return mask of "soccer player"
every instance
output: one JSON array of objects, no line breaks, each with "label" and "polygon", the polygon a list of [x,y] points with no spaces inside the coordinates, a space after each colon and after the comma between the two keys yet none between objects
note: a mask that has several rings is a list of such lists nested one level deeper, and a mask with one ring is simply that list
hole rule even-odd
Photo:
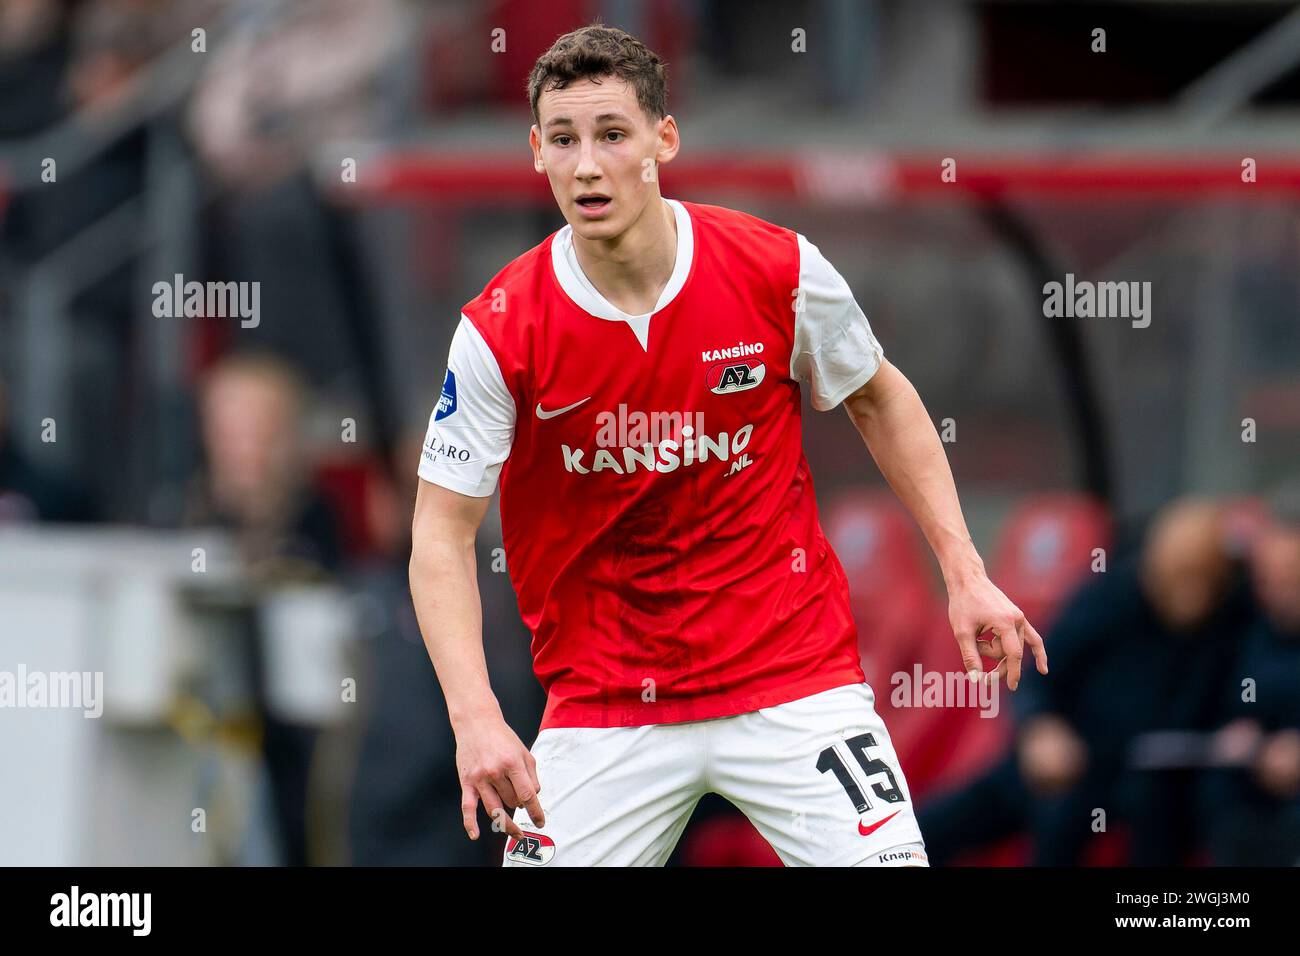
[{"label": "soccer player", "polygon": [[[678,125],[666,108],[666,73],[657,55],[622,30],[594,24],[561,37],[536,63],[529,78],[533,167],[547,178],[567,225],[503,268],[462,312],[419,466],[410,575],[414,604],[456,736],[464,828],[478,839],[478,802],[508,834],[505,865],[663,865],[702,794],[719,793],[745,813],[787,865],[927,865],[904,774],[860,667],[846,577],[819,524],[811,477],[801,443],[801,388],[818,411],[843,405],[890,485],[921,526],[942,567],[961,661],[972,679],[1019,683],[1024,645],[1047,673],[1043,642],[1018,608],[991,583],[970,539],[940,440],[915,390],[883,353],[845,281],[805,236],[737,211],[662,198],[656,171],[680,150]],[[475,534],[498,485],[506,559],[547,703],[531,753],[504,721],[485,666],[474,556]],[[980,654],[1000,662],[985,674]]]}]

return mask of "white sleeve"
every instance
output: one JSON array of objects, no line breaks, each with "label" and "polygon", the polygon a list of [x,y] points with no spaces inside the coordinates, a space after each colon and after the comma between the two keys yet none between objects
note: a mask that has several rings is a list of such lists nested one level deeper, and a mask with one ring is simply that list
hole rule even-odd
[{"label": "white sleeve", "polygon": [[493,353],[471,322],[462,315],[452,341],[441,395],[430,417],[418,470],[420,478],[457,492],[476,497],[488,497],[494,492],[502,465],[510,453],[515,430],[516,408]]},{"label": "white sleeve", "polygon": [[820,411],[833,409],[872,377],[883,362],[883,352],[863,311],[859,308],[847,283],[816,247],[801,234],[797,234],[800,256],[799,297],[796,302],[794,345],[790,368],[792,378],[810,383],[812,406]]}]

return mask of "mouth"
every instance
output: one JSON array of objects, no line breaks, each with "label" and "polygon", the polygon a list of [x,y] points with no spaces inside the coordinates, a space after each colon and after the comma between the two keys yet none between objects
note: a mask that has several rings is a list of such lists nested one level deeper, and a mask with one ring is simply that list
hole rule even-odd
[{"label": "mouth", "polygon": [[576,199],[576,204],[585,216],[589,218],[595,218],[605,213],[612,204],[612,199],[605,194],[584,194]]}]

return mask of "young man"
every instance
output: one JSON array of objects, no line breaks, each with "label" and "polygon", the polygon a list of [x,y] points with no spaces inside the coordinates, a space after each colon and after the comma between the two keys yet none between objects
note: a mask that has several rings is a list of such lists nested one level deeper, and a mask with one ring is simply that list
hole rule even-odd
[{"label": "young man", "polygon": [[[537,61],[529,81],[534,169],[546,175],[568,225],[508,265],[463,311],[420,462],[410,577],[414,603],[457,737],[464,829],[476,840],[478,802],[508,834],[506,865],[662,865],[700,797],[711,790],[736,804],[791,865],[925,865],[925,851],[901,768],[860,667],[845,575],[821,529],[801,440],[801,381],[818,411],[844,405],[889,483],[920,524],[942,567],[963,667],[982,680],[981,651],[1015,689],[1025,643],[1047,673],[1042,641],[1017,608],[989,581],[969,536],[939,438],[915,390],[887,360],[844,280],[803,236],[736,211],[661,198],[656,170],[679,152],[679,128],[666,109],[666,75],[657,56],[622,30],[591,25],[562,37]],[[474,558],[475,533],[499,482],[506,558],[548,703],[531,753],[505,723],[487,682]]]}]

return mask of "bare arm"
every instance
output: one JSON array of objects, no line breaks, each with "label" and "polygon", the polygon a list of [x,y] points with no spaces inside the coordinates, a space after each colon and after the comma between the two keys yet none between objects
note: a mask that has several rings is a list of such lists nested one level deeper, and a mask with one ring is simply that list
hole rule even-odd
[{"label": "bare arm", "polygon": [[480,799],[496,825],[517,837],[522,834],[508,812],[518,806],[526,807],[535,825],[545,825],[537,794],[540,790],[533,757],[506,722],[490,687],[482,637],[482,611],[477,582],[475,538],[491,498],[466,496],[421,479],[414,510],[409,578],[413,602],[425,643],[442,688],[457,741],[457,763],[461,781],[463,822],[470,839],[478,838],[477,805]]},{"label": "bare arm", "polygon": [[[1024,643],[1031,647],[1040,673],[1047,674],[1047,658],[1042,640],[1017,607],[987,578],[984,565],[970,538],[941,441],[915,388],[897,368],[886,360],[868,382],[843,403],[889,485],[920,526],[940,564],[949,597],[949,616],[965,667],[972,679],[982,671],[980,653],[1000,661],[996,673],[1007,678],[1009,688],[1014,691],[1019,683]],[[985,631],[992,632],[993,640],[979,638]]]}]

